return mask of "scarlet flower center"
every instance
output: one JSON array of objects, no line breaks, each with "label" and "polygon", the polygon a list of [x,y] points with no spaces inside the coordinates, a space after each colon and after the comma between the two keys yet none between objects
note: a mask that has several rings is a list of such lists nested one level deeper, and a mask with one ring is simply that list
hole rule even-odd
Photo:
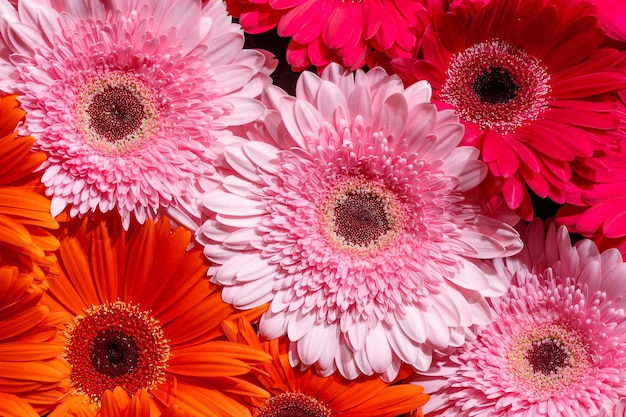
[{"label": "scarlet flower center", "polygon": [[331,411],[325,404],[314,398],[299,392],[286,392],[276,396],[270,397],[257,412],[256,417],[332,417]]},{"label": "scarlet flower center", "polygon": [[352,253],[370,253],[391,244],[400,229],[401,218],[400,207],[392,192],[379,184],[358,178],[348,178],[333,187],[327,195],[324,202],[320,207],[324,232],[331,244],[341,250]]},{"label": "scarlet flower center", "polygon": [[87,395],[98,403],[106,389],[112,390],[117,386],[124,388],[130,395],[141,389],[152,389],[163,381],[170,352],[169,346],[158,323],[148,312],[140,310],[137,306],[119,301],[114,303],[107,303],[87,309],[83,315],[76,316],[73,323],[68,327],[65,356],[71,366],[71,383],[76,393]]},{"label": "scarlet flower center", "polygon": [[463,119],[478,124],[481,129],[489,129],[503,133],[507,133],[537,118],[547,107],[547,100],[550,89],[549,83],[550,78],[546,70],[537,59],[531,56],[521,49],[503,41],[496,39],[477,44],[452,56],[446,74],[447,78],[440,92],[440,99],[456,107],[458,112]]},{"label": "scarlet flower center", "polygon": [[574,331],[560,324],[552,323],[539,326],[532,326],[517,336],[510,348],[508,356],[508,363],[510,375],[521,384],[540,392],[551,392],[570,385],[579,379],[583,374],[589,363],[587,346],[579,335]]},{"label": "scarlet flower center", "polygon": [[155,93],[139,78],[131,74],[120,74],[110,73],[92,78],[84,87],[79,95],[75,110],[76,126],[81,130],[86,140],[96,149],[107,154],[116,154],[125,153],[135,149],[152,138],[159,124],[159,107]]}]

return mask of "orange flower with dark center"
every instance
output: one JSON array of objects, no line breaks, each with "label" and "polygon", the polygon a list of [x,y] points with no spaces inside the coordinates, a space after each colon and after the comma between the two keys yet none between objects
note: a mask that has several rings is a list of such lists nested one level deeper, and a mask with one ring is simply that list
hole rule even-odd
[{"label": "orange flower with dark center", "polygon": [[[116,215],[66,224],[60,235],[59,277],[52,281],[44,300],[51,310],[61,312],[64,316],[62,323],[64,357],[72,370],[65,375],[67,391],[50,417],[65,416],[69,414],[106,416],[112,400],[121,411],[124,395],[131,397],[137,392],[143,392],[149,409],[165,413],[171,407],[178,407],[173,416],[183,415],[249,417],[249,412],[242,402],[253,401],[249,397],[268,397],[264,390],[240,378],[253,368],[270,360],[269,355],[257,348],[225,340],[220,324],[224,320],[235,319],[243,314],[221,300],[220,288],[210,283],[206,276],[208,265],[199,247],[188,248],[193,234],[182,228],[172,230],[168,219],[161,219],[155,225],[151,219],[142,224],[132,222],[128,231],[124,231],[119,217]],[[251,320],[261,315],[261,309],[244,313]],[[118,415],[142,416],[126,412]]]},{"label": "orange flower with dark center", "polygon": [[58,240],[50,234],[49,230],[58,228],[58,224],[50,214],[50,200],[43,195],[43,186],[40,181],[41,173],[35,171],[46,158],[43,153],[30,151],[35,139],[29,136],[18,136],[16,129],[18,123],[24,118],[25,112],[17,107],[17,96],[0,97],[0,264],[4,265],[9,263],[18,266],[21,271],[33,273],[36,282],[42,282],[46,274],[54,264],[55,258],[53,253],[58,247]]},{"label": "orange flower with dark center", "polygon": [[[321,376],[315,373],[311,367],[305,370],[291,368],[288,353],[289,339],[283,338],[260,342],[250,323],[241,317],[238,322],[228,321],[223,324],[228,338],[265,351],[271,355],[272,363],[262,365],[252,371],[251,382],[268,390],[273,395],[268,399],[253,398],[250,406],[254,417],[393,417],[418,410],[428,401],[429,396],[423,393],[423,388],[419,385],[386,383],[378,376],[371,377],[363,375],[353,381],[347,380],[336,372],[328,376]],[[399,374],[399,379],[407,375],[407,369],[403,368]]]}]

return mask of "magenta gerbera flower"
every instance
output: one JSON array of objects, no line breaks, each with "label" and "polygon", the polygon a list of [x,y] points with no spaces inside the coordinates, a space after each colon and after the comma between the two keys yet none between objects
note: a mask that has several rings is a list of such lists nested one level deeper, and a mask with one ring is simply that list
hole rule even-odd
[{"label": "magenta gerbera flower", "polygon": [[224,286],[223,299],[244,310],[270,302],[260,322],[260,333],[267,338],[289,336],[292,364],[315,365],[325,376],[337,369],[350,380],[361,374],[382,374],[387,379],[394,379],[402,360],[421,370],[429,368],[432,350],[462,345],[467,327],[491,321],[485,297],[503,294],[507,286],[480,259],[508,255],[519,251],[521,242],[514,228],[480,214],[480,208],[464,201],[462,192],[477,186],[486,172],[473,147],[458,147],[464,131],[453,111],[438,112],[430,100],[430,87],[424,81],[405,89],[397,76],[389,76],[380,68],[353,74],[332,63],[319,77],[307,71],[301,75],[294,98],[275,87],[267,88],[267,102],[271,110],[265,117],[263,127],[253,135],[256,141],[230,143],[225,146],[225,168],[214,177],[216,187],[203,198],[205,207],[216,215],[205,223],[197,235],[213,265],[209,270],[212,280]]},{"label": "magenta gerbera flower", "polygon": [[5,0],[0,5],[2,12],[0,26],[3,48],[0,54],[0,87],[2,91],[19,94],[22,107],[28,112],[23,129],[36,138],[35,148],[47,154],[42,180],[52,198],[52,210],[55,215],[69,205],[72,216],[98,211],[119,210],[127,227],[132,214],[142,223],[147,218],[157,217],[169,207],[180,208],[182,212],[194,216],[195,179],[210,172],[213,155],[210,147],[216,136],[225,134],[227,127],[249,122],[259,116],[265,107],[255,98],[270,81],[265,53],[243,49],[243,33],[227,14],[222,1],[210,1],[205,7],[193,0],[172,1],[124,0],[109,2],[78,0],[59,2],[48,0],[20,0],[17,9]]},{"label": "magenta gerbera flower", "polygon": [[626,351],[622,348],[626,343],[626,313],[623,306],[626,296],[626,267],[618,251],[613,249],[600,253],[592,241],[585,239],[572,246],[566,227],[545,226],[537,218],[524,233],[525,248],[519,255],[494,262],[499,273],[512,281],[506,296],[491,300],[494,308],[494,321],[480,330],[477,340],[464,344],[440,370],[448,370],[443,389],[431,394],[434,402],[429,406],[456,416],[597,416],[601,409],[612,411],[626,392]]},{"label": "magenta gerbera flower", "polygon": [[[592,239],[602,249],[616,247],[625,255],[626,253],[626,142],[622,139],[615,148],[601,152],[597,152],[590,158],[583,158],[576,160],[572,167],[572,182],[577,186],[570,188],[568,195],[568,202],[557,211],[555,218],[556,223],[565,225],[572,231]],[[614,113],[620,117],[621,124],[618,131],[624,139],[626,132],[626,91],[622,91],[618,104],[618,108]]]},{"label": "magenta gerbera flower", "polygon": [[421,78],[432,82],[435,98],[454,108],[466,125],[466,143],[477,146],[481,151],[481,159],[489,165],[490,176],[482,187],[486,201],[497,193],[502,193],[510,207],[517,210],[527,220],[534,216],[527,185],[536,195],[561,203],[565,201],[571,175],[570,164],[577,157],[589,157],[596,151],[615,145],[616,138],[610,134],[619,124],[618,117],[611,112],[616,108],[615,93],[626,86],[625,55],[612,48],[603,47],[604,33],[598,24],[594,7],[586,1],[570,2],[555,0],[492,0],[484,5],[480,2],[458,2],[448,11],[433,11],[437,18],[423,35],[420,59],[397,59],[391,63],[407,84]]},{"label": "magenta gerbera flower", "polygon": [[287,51],[287,60],[295,70],[302,70],[312,65],[323,67],[332,62],[339,62],[344,66],[353,70],[362,67],[365,63],[367,53],[374,49],[379,51],[392,50],[401,55],[409,54],[414,51],[421,33],[419,29],[421,20],[420,13],[426,9],[420,2],[413,0],[371,0],[349,1],[321,0],[286,0],[278,2],[271,0],[226,0],[229,10],[235,17],[239,17],[244,30],[251,33],[261,33],[277,27],[278,35],[291,38]]}]

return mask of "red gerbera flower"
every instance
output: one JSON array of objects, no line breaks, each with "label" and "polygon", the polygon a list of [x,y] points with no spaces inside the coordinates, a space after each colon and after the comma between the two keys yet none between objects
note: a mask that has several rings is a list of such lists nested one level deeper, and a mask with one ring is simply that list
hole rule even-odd
[{"label": "red gerbera flower", "polygon": [[526,219],[532,218],[533,210],[526,186],[539,196],[564,203],[571,175],[570,164],[577,157],[589,157],[597,150],[606,149],[615,144],[616,138],[611,133],[620,123],[615,113],[615,93],[626,86],[625,55],[617,50],[603,46],[604,32],[598,25],[594,7],[588,2],[568,2],[560,0],[493,0],[485,5],[474,2],[457,3],[447,11],[433,12],[433,22],[422,38],[421,55],[416,59],[397,59],[391,63],[407,84],[424,78],[432,83],[436,98],[456,109],[466,126],[466,142],[481,149],[481,157],[489,166],[492,177],[481,186],[486,200],[501,191],[510,207],[516,209]]}]

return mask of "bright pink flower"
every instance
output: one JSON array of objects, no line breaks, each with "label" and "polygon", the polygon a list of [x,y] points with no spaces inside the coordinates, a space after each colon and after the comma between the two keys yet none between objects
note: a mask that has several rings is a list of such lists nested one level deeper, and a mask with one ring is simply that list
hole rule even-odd
[{"label": "bright pink flower", "polygon": [[52,199],[52,210],[56,215],[69,204],[72,217],[90,212],[119,210],[127,227],[132,214],[142,223],[147,218],[160,216],[169,206],[194,217],[195,179],[211,172],[213,155],[210,148],[216,136],[227,134],[227,127],[250,122],[260,115],[265,107],[255,98],[270,81],[265,54],[243,48],[243,33],[227,14],[223,2],[211,1],[204,7],[194,0],[168,1],[126,0],[111,2],[80,0],[65,2],[53,0],[19,0],[18,11],[5,0],[0,5],[2,12],[0,26],[3,48],[0,53],[0,90],[20,94],[22,106],[27,112],[24,129],[36,139],[35,148],[48,154],[43,180]]},{"label": "bright pink flower", "polygon": [[595,416],[603,409],[613,410],[626,391],[626,351],[622,348],[626,343],[626,312],[624,307],[626,300],[626,266],[617,250],[613,249],[600,253],[592,241],[585,239],[572,246],[567,229],[549,224],[546,228],[538,218],[524,232],[524,249],[520,254],[503,260],[493,260],[501,277],[511,280],[509,291],[503,297],[491,300],[494,311],[494,322],[478,330],[478,339],[467,343],[437,369],[433,369],[428,377],[415,378],[431,395],[432,402],[426,405],[426,411],[458,416]]},{"label": "bright pink flower", "polygon": [[287,60],[295,70],[302,70],[312,65],[323,67],[332,62],[339,62],[344,66],[353,70],[362,67],[365,63],[367,53],[372,49],[380,51],[391,49],[401,56],[409,55],[415,48],[420,34],[418,14],[425,9],[420,2],[413,0],[285,0],[278,1],[267,0],[226,0],[229,10],[235,17],[239,17],[244,30],[251,33],[261,33],[277,27],[278,35],[292,38],[287,49]]},{"label": "bright pink flower", "polygon": [[481,149],[481,159],[488,164],[491,174],[481,188],[486,200],[498,193],[502,193],[510,207],[517,210],[527,220],[534,216],[527,186],[541,198],[547,197],[560,204],[565,201],[571,175],[570,163],[577,157],[590,157],[594,151],[606,149],[615,144],[616,139],[612,132],[620,123],[615,111],[615,93],[626,86],[625,55],[614,49],[602,46],[604,34],[595,17],[594,7],[585,1],[569,2],[558,0],[493,0],[485,4],[469,1],[458,3],[448,11],[433,12],[433,22],[422,38],[421,59],[400,59],[392,61],[392,65],[407,84],[422,78],[432,82],[435,98],[457,110],[467,128],[465,142]]},{"label": "bright pink flower", "polygon": [[615,114],[619,116],[621,123],[619,129],[622,139],[615,148],[595,153],[593,157],[578,159],[572,166],[572,181],[576,186],[569,190],[568,201],[572,204],[567,204],[560,208],[555,217],[556,223],[567,225],[571,231],[593,239],[600,248],[616,247],[626,256],[626,143],[623,139],[626,135],[626,90],[621,93]]},{"label": "bright pink flower", "polygon": [[199,231],[199,239],[213,265],[209,270],[212,280],[224,286],[223,299],[243,310],[270,303],[258,326],[263,337],[289,336],[292,363],[316,367],[324,376],[337,370],[350,380],[361,374],[382,374],[387,381],[394,378],[402,361],[424,370],[430,366],[432,350],[462,345],[467,327],[490,322],[489,309],[485,298],[502,294],[507,287],[481,259],[510,255],[520,250],[519,235],[510,226],[480,214],[479,207],[464,200],[463,191],[474,188],[486,174],[484,164],[477,160],[477,149],[459,145],[464,130],[451,110],[438,112],[430,101],[430,87],[423,81],[405,89],[397,76],[388,76],[381,68],[353,74],[333,63],[324,70],[321,78],[308,71],[301,74],[294,98],[275,87],[266,89],[269,111],[252,141],[228,143],[224,150],[226,168],[215,175],[216,187],[204,197],[204,205],[214,215]]},{"label": "bright pink flower", "polygon": [[622,0],[594,0],[593,2],[597,8],[597,14],[600,26],[605,29],[607,36],[620,42],[626,42],[626,9]]}]

